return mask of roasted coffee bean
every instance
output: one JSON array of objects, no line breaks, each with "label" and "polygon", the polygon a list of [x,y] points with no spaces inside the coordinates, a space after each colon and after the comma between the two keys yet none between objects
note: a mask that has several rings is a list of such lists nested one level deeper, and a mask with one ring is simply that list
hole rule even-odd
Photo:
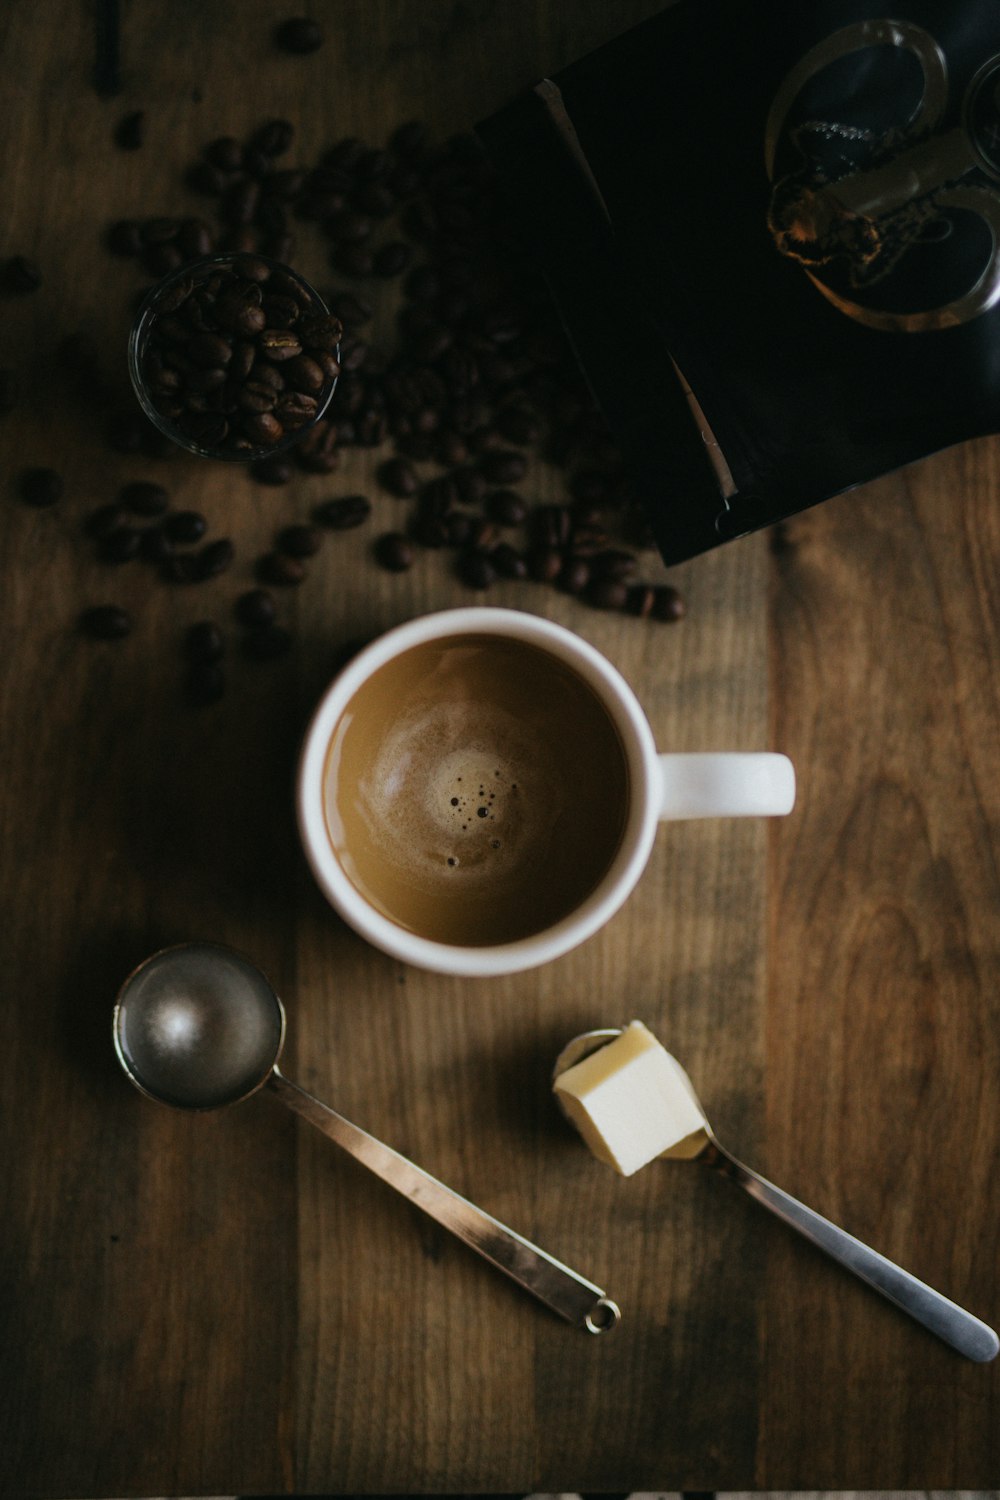
[{"label": "roasted coffee bean", "polygon": [[266,661],[275,660],[289,653],[292,645],[292,638],[288,630],[278,624],[268,623],[257,626],[248,631],[243,640],[243,650],[250,659],[258,661]]},{"label": "roasted coffee bean", "polygon": [[165,216],[158,216],[144,220],[141,225],[140,232],[142,243],[146,246],[155,246],[169,243],[177,239],[180,226],[178,219]]},{"label": "roasted coffee bean", "polygon": [[282,50],[295,55],[305,55],[316,51],[323,43],[323,32],[319,23],[310,18],[301,18],[295,17],[287,20],[280,24],[274,34],[275,43]]},{"label": "roasted coffee bean", "polygon": [[307,570],[301,560],[279,551],[273,551],[259,558],[257,566],[258,575],[263,582],[281,587],[294,587],[300,585],[307,577]]},{"label": "roasted coffee bean", "polygon": [[202,620],[190,626],[185,633],[182,644],[182,652],[189,661],[203,663],[219,661],[225,655],[225,637],[218,624],[211,620]]},{"label": "roasted coffee bean", "polygon": [[533,541],[542,548],[563,548],[570,538],[571,522],[567,507],[555,505],[544,505],[536,508],[531,517],[530,528]]},{"label": "roasted coffee bean", "polygon": [[480,470],[489,483],[507,486],[518,482],[523,479],[527,471],[527,459],[523,454],[514,450],[496,450],[484,453],[480,459]]},{"label": "roasted coffee bean", "polygon": [[410,498],[417,492],[419,481],[412,465],[403,458],[391,459],[380,465],[377,471],[377,478],[381,487],[398,498]]},{"label": "roasted coffee bean", "polygon": [[633,554],[617,549],[608,549],[598,552],[591,560],[592,575],[595,579],[619,582],[627,582],[634,576],[639,563]]},{"label": "roasted coffee bean", "polygon": [[1,277],[3,288],[9,293],[16,295],[28,294],[38,289],[42,283],[42,275],[39,267],[34,261],[22,255],[15,255],[5,263]]},{"label": "roasted coffee bean", "polygon": [[235,173],[243,168],[243,149],[236,137],[224,136],[211,141],[204,149],[203,156],[213,166],[226,173]]},{"label": "roasted coffee bean", "polygon": [[304,393],[316,393],[323,389],[327,378],[322,367],[308,355],[300,354],[286,362],[284,373],[287,384],[294,390]]},{"label": "roasted coffee bean", "polygon": [[233,345],[230,341],[218,334],[204,332],[197,334],[189,340],[186,346],[186,355],[198,365],[212,368],[229,365],[233,354]]},{"label": "roasted coffee bean", "polygon": [[257,348],[265,357],[275,362],[281,362],[295,358],[302,353],[302,346],[296,333],[288,329],[278,329],[266,328],[258,335]]},{"label": "roasted coffee bean", "polygon": [[158,564],[163,562],[172,555],[172,546],[161,525],[157,524],[143,529],[140,535],[140,542],[139,555],[145,561]]},{"label": "roasted coffee bean", "polygon": [[303,345],[308,349],[334,352],[343,335],[343,324],[340,317],[329,314],[312,313],[302,317],[297,329]]},{"label": "roasted coffee bean", "polygon": [[505,578],[518,580],[528,578],[528,569],[526,561],[520,552],[508,543],[502,541],[490,552],[490,559],[498,575]]},{"label": "roasted coffee bean", "polygon": [[572,595],[578,595],[586,589],[591,580],[591,571],[589,561],[583,557],[572,555],[565,558],[555,581],[560,589]]},{"label": "roasted coffee bean", "polygon": [[682,597],[676,589],[670,586],[665,585],[655,588],[655,596],[651,612],[652,618],[662,622],[672,623],[682,619],[686,612],[686,606]]},{"label": "roasted coffee bean", "polygon": [[250,141],[250,146],[269,157],[279,156],[288,151],[294,141],[295,127],[288,119],[276,118],[263,123],[253,134]]},{"label": "roasted coffee bean", "polygon": [[233,333],[245,337],[250,337],[261,332],[265,328],[266,317],[259,303],[259,294],[249,287],[245,288],[236,287],[222,294],[215,303],[214,314],[219,326]]},{"label": "roasted coffee bean", "polygon": [[181,221],[177,238],[177,246],[187,258],[199,259],[211,254],[214,244],[214,237],[210,227],[203,219],[189,218]]},{"label": "roasted coffee bean", "polygon": [[322,544],[322,533],[314,526],[299,523],[287,526],[280,531],[276,539],[276,549],[292,557],[302,559],[313,556],[319,551]]},{"label": "roasted coffee bean", "polygon": [[53,469],[44,467],[25,469],[19,477],[18,487],[20,498],[24,504],[37,508],[44,508],[56,504],[62,497],[64,490],[63,478]]},{"label": "roasted coffee bean", "polygon": [[507,526],[517,526],[523,524],[528,513],[528,507],[525,501],[516,491],[501,489],[492,492],[486,496],[485,507],[490,519],[498,525]]},{"label": "roasted coffee bean", "polygon": [[[384,181],[375,180],[366,182],[355,192],[355,202],[362,212],[376,219],[385,218],[394,211],[398,203],[398,195],[396,189]],[[407,265],[412,255],[411,247],[404,244]]]},{"label": "roasted coffee bean", "polygon": [[625,582],[609,579],[592,579],[586,591],[586,600],[594,608],[617,611],[626,608],[628,597],[628,586]]},{"label": "roasted coffee bean", "polygon": [[292,297],[265,293],[261,306],[264,312],[267,328],[287,330],[292,328],[301,311],[298,302]]},{"label": "roasted coffee bean", "polygon": [[489,552],[478,548],[471,548],[460,553],[457,563],[457,573],[459,578],[467,587],[477,590],[486,590],[496,581],[497,573]]},{"label": "roasted coffee bean", "polygon": [[250,628],[257,628],[270,625],[273,621],[276,613],[276,605],[273,595],[263,588],[256,588],[246,592],[239,596],[234,607],[235,614],[240,623]]},{"label": "roasted coffee bean", "polygon": [[191,663],[185,676],[184,689],[187,700],[195,706],[208,706],[221,700],[224,695],[226,682],[225,671],[220,661],[198,661]]},{"label": "roasted coffee bean", "polygon": [[84,522],[84,531],[91,537],[97,540],[101,540],[122,525],[126,518],[123,505],[110,503],[97,508],[89,513]]},{"label": "roasted coffee bean", "polygon": [[139,556],[141,541],[141,532],[136,528],[126,525],[122,525],[115,528],[102,538],[99,545],[99,555],[102,561],[116,565],[123,564]]},{"label": "roasted coffee bean", "polygon": [[563,565],[563,558],[561,553],[556,547],[542,545],[533,546],[529,550],[526,558],[529,576],[536,581],[546,583],[553,583],[560,575]]},{"label": "roasted coffee bean", "polygon": [[280,396],[274,408],[274,414],[288,431],[297,431],[315,418],[319,408],[317,400],[313,397],[299,391],[289,391]]},{"label": "roasted coffee bean", "polygon": [[145,125],[146,117],[143,109],[127,113],[118,123],[114,132],[114,142],[120,149],[129,150],[137,150],[143,146],[145,138]]},{"label": "roasted coffee bean", "polygon": [[119,495],[119,503],[134,515],[151,518],[163,515],[169,507],[169,493],[163,485],[148,481],[133,481],[123,487]]},{"label": "roasted coffee bean", "polygon": [[278,454],[270,457],[254,461],[248,468],[253,479],[260,483],[273,486],[282,486],[290,481],[294,471],[293,462],[284,454]]},{"label": "roasted coffee bean", "polygon": [[388,532],[380,536],[375,543],[375,557],[380,566],[390,572],[403,572],[411,567],[415,559],[414,547],[410,539],[400,532]]},{"label": "roasted coffee bean", "polygon": [[219,538],[203,546],[198,554],[198,565],[201,576],[206,579],[214,577],[227,570],[232,564],[235,558],[235,546],[229,538]]},{"label": "roasted coffee bean", "polygon": [[325,474],[333,472],[340,462],[337,449],[342,423],[335,425],[320,418],[294,447],[294,458],[299,467],[307,472]]},{"label": "roasted coffee bean", "polygon": [[444,522],[447,532],[447,544],[452,547],[461,548],[467,547],[471,544],[476,527],[475,517],[464,511],[453,511],[444,517]]},{"label": "roasted coffee bean", "polygon": [[177,245],[170,243],[162,243],[147,246],[142,253],[142,263],[147,272],[154,277],[161,277],[169,274],[180,268],[184,262],[184,257]]},{"label": "roasted coffee bean", "polygon": [[264,412],[245,415],[242,420],[242,431],[255,444],[272,447],[284,437],[284,429],[280,421],[269,412]]},{"label": "roasted coffee bean", "polygon": [[427,141],[427,130],[422,122],[413,120],[406,122],[395,129],[389,140],[389,148],[398,157],[409,159],[421,156],[424,152]]},{"label": "roasted coffee bean", "polygon": [[114,605],[97,605],[84,610],[79,617],[78,624],[81,632],[94,639],[109,641],[121,639],[129,635],[134,627],[133,617],[124,608]]},{"label": "roasted coffee bean", "polygon": [[343,530],[352,529],[366,522],[371,513],[371,504],[366,496],[358,494],[339,497],[322,502],[314,508],[312,514],[314,521],[333,530]]},{"label": "roasted coffee bean", "polygon": [[629,587],[625,607],[629,613],[646,620],[651,614],[655,601],[655,587],[644,584],[636,584]]},{"label": "roasted coffee bean", "polygon": [[608,537],[607,533],[603,526],[597,525],[591,526],[575,524],[571,526],[570,543],[571,549],[581,555],[593,557],[607,549]]},{"label": "roasted coffee bean", "polygon": [[535,414],[531,410],[516,404],[510,403],[499,410],[496,421],[498,430],[507,441],[523,446],[537,442],[541,435],[541,424]]},{"label": "roasted coffee bean", "polygon": [[163,531],[171,543],[184,546],[195,544],[201,540],[207,529],[207,521],[201,513],[191,510],[184,510],[168,515],[163,522]]}]

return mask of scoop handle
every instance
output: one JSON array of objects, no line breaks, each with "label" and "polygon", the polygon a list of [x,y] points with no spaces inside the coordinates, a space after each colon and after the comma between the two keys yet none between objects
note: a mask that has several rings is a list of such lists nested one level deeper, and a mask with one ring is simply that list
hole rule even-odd
[{"label": "scoop handle", "polygon": [[604,1333],[620,1322],[620,1310],[605,1292],[431,1176],[417,1165],[331,1109],[274,1068],[267,1085],[281,1101],[443,1227],[570,1323],[594,1334]]},{"label": "scoop handle", "polygon": [[968,1359],[983,1363],[992,1360],[1000,1350],[1000,1341],[993,1329],[938,1292],[735,1159],[714,1140],[700,1158],[738,1184],[764,1207]]}]

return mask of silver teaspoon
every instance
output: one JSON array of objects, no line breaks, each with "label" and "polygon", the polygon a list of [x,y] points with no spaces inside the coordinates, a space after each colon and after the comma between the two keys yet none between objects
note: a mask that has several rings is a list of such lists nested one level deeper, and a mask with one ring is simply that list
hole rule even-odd
[{"label": "silver teaspoon", "polygon": [[[1000,1350],[1000,1340],[993,1329],[891,1261],[811,1209],[732,1156],[715,1137],[689,1077],[673,1059],[703,1117],[704,1144],[684,1159],[697,1161],[718,1170],[776,1216],[964,1356],[979,1363],[992,1360]],[[586,1032],[571,1040],[558,1056],[553,1072],[554,1080],[583,1059],[621,1035],[621,1027]]]},{"label": "silver teaspoon", "polygon": [[124,982],[115,1004],[113,1031],[116,1053],[129,1079],[145,1095],[165,1105],[184,1110],[210,1110],[240,1102],[266,1085],[280,1100],[434,1220],[566,1320],[596,1335],[607,1331],[620,1321],[620,1309],[602,1290],[325,1105],[282,1074],[277,1066],[285,1035],[285,1010],[265,975],[246,958],[224,946],[198,942],[164,949],[142,962]]}]

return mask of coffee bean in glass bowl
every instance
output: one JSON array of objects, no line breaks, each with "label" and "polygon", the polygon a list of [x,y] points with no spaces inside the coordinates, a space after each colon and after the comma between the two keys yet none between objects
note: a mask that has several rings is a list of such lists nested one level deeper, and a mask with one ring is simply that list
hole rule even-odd
[{"label": "coffee bean in glass bowl", "polygon": [[313,287],[288,266],[254,253],[213,255],[170,273],[150,290],[139,309],[129,338],[128,361],[133,388],[143,410],[159,431],[188,452],[214,459],[249,462],[268,458],[296,444],[322,418],[337,385],[342,326]]}]

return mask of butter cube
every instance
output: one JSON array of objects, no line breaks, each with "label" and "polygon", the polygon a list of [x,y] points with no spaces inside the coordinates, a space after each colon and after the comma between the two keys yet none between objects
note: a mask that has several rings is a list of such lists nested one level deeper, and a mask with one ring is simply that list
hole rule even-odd
[{"label": "butter cube", "polygon": [[626,1177],[659,1156],[693,1157],[706,1145],[705,1118],[682,1068],[641,1022],[633,1021],[619,1036],[558,1076],[553,1086],[563,1109],[594,1155]]}]

